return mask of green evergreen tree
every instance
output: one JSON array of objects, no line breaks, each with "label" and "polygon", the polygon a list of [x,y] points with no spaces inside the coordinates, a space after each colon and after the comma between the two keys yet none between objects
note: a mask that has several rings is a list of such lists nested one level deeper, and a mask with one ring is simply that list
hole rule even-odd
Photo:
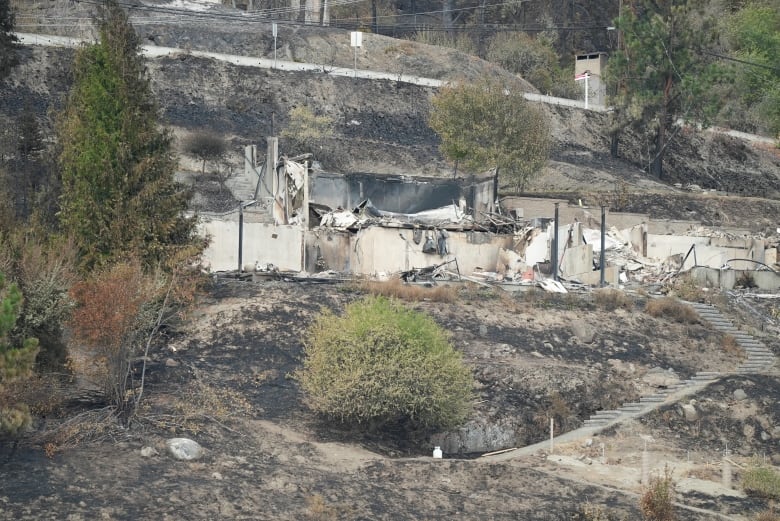
[{"label": "green evergreen tree", "polygon": [[65,109],[60,115],[57,130],[61,150],[59,157],[62,179],[60,222],[65,231],[73,236],[80,251],[82,268],[88,269],[138,254],[147,266],[165,263],[180,252],[190,250],[194,242],[195,221],[183,216],[190,194],[174,181],[176,160],[173,154],[171,132],[158,128],[158,111],[139,50],[139,41],[124,11],[115,0],[107,0],[98,10],[99,42],[78,49],[74,65],[74,82]]},{"label": "green evergreen tree", "polygon": [[649,169],[653,175],[663,179],[663,159],[671,138],[671,127],[677,119],[697,119],[704,124],[715,108],[705,94],[719,72],[700,52],[714,35],[710,20],[700,12],[694,16],[697,0],[631,0],[624,4],[622,15],[614,22],[621,35],[621,48],[611,56],[608,65],[608,80],[616,91],[616,97],[612,100],[617,116],[613,120],[613,155],[616,155],[616,135],[630,123],[639,123],[649,130],[652,142]]},{"label": "green evergreen tree", "polygon": [[732,55],[741,62],[734,62],[736,67],[734,95],[743,102],[744,107],[757,123],[756,130],[768,132],[780,138],[780,10],[775,2],[764,0],[755,0],[727,19],[726,23],[732,47]]},{"label": "green evergreen tree", "polygon": [[6,286],[4,274],[0,273],[0,435],[12,435],[27,427],[30,422],[29,410],[25,404],[17,403],[8,389],[8,384],[25,377],[29,376],[32,370],[38,350],[37,339],[26,339],[21,346],[13,345],[9,338],[11,332],[14,327],[22,305],[22,296],[17,286],[13,285]]},{"label": "green evergreen tree", "polygon": [[10,7],[10,0],[0,0],[0,74],[5,74],[12,67],[18,63],[18,58],[16,54],[16,50],[18,39],[13,33],[15,24],[15,19],[14,14]]}]

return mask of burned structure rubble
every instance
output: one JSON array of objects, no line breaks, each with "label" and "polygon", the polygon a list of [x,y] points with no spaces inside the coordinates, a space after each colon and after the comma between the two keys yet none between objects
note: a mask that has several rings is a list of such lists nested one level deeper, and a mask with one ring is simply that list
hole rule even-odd
[{"label": "burned structure rubble", "polygon": [[[486,283],[533,284],[542,280],[555,279],[587,285],[614,285],[631,280],[659,280],[694,266],[756,270],[757,265],[769,268],[776,262],[776,250],[760,239],[714,235],[692,236],[690,223],[657,223],[645,215],[611,213],[602,227],[601,218],[585,208],[559,201],[511,197],[497,202],[493,176],[452,179],[370,174],[334,174],[313,168],[307,156],[278,158],[276,138],[269,138],[265,164],[275,165],[274,169],[257,168],[254,147],[247,147],[244,172],[255,181],[252,193],[231,214],[202,215],[201,231],[212,238],[204,257],[211,271],[279,271],[303,275],[343,274],[353,276],[400,277],[410,281],[460,278]],[[562,286],[546,284],[545,289],[563,292]],[[561,210],[556,229],[553,213]],[[604,263],[600,251],[604,236]]]}]

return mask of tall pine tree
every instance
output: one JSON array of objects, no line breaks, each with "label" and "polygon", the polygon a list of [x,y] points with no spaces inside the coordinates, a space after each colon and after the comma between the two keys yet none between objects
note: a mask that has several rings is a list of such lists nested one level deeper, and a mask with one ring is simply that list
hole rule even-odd
[{"label": "tall pine tree", "polygon": [[74,82],[65,108],[59,117],[57,131],[61,149],[59,160],[62,176],[60,222],[64,230],[73,236],[80,251],[82,266],[86,270],[138,255],[147,266],[166,263],[180,252],[190,251],[194,243],[195,220],[183,216],[190,194],[174,181],[176,161],[172,151],[172,137],[169,131],[158,127],[158,112],[139,48],[139,42],[126,14],[115,0],[106,0],[98,10],[99,42],[78,49],[74,65]]},{"label": "tall pine tree", "polygon": [[617,96],[612,101],[618,115],[614,120],[613,155],[616,155],[616,138],[621,129],[633,122],[645,126],[651,137],[649,171],[656,176],[663,179],[663,159],[672,135],[672,126],[678,118],[705,120],[707,113],[716,109],[704,94],[718,72],[703,57],[700,51],[715,34],[708,25],[712,22],[701,14],[692,16],[701,0],[628,0],[623,3],[622,15],[614,22],[622,37],[621,48],[609,59],[609,80],[617,90]]}]

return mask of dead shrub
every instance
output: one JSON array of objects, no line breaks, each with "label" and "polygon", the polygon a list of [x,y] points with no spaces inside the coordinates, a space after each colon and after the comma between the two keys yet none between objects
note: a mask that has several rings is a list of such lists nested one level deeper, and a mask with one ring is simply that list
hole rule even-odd
[{"label": "dead shrub", "polygon": [[372,295],[382,296],[407,301],[427,301],[451,303],[457,300],[459,292],[457,288],[453,286],[448,286],[436,285],[429,287],[421,285],[409,284],[404,282],[399,279],[394,279],[387,281],[363,281],[360,286],[362,290]]},{"label": "dead shrub", "polygon": [[738,288],[749,289],[757,287],[754,277],[752,273],[748,271],[743,271],[737,278],[735,282],[735,287]]},{"label": "dead shrub", "polygon": [[348,506],[341,504],[334,505],[330,504],[319,494],[315,494],[306,498],[307,509],[304,514],[304,519],[311,521],[333,521],[350,518],[352,509]]},{"label": "dead shrub", "polygon": [[593,292],[594,302],[598,308],[608,311],[613,311],[620,308],[628,310],[633,309],[633,300],[623,292],[615,289],[600,289]]},{"label": "dead shrub", "polygon": [[689,305],[681,302],[673,297],[661,297],[663,298],[652,299],[648,301],[645,307],[645,312],[654,317],[669,319],[679,323],[692,324],[696,324],[700,322],[700,318],[697,312]]},{"label": "dead shrub", "polygon": [[639,506],[645,521],[674,521],[677,519],[674,507],[674,490],[675,486],[672,476],[672,471],[665,466],[663,475],[651,477],[649,485],[644,490],[640,498]]},{"label": "dead shrub", "polygon": [[780,514],[774,511],[774,506],[770,504],[770,508],[768,510],[761,512],[756,515],[755,521],[780,521]]},{"label": "dead shrub", "polygon": [[102,388],[105,395],[119,410],[125,410],[133,390],[131,379],[131,365],[133,358],[142,353],[142,345],[147,333],[151,330],[157,314],[155,303],[162,289],[161,281],[152,276],[144,275],[139,261],[115,266],[73,286],[72,295],[78,305],[70,320],[75,340],[87,348],[81,364],[75,364],[86,372],[84,376]]},{"label": "dead shrub", "polygon": [[189,433],[196,434],[202,432],[206,424],[215,423],[221,427],[229,429],[226,424],[240,415],[245,415],[251,413],[253,406],[242,393],[229,388],[216,386],[202,380],[196,370],[195,379],[178,391],[174,396],[157,403],[158,407],[153,407],[147,403],[142,405],[137,413],[137,421],[174,433]]},{"label": "dead shrub", "polygon": [[92,441],[100,441],[117,437],[125,432],[119,424],[112,406],[99,409],[86,411],[70,417],[40,434],[37,441],[41,443],[47,456],[51,457],[66,450],[75,448],[84,443]]},{"label": "dead shrub", "polygon": [[739,357],[743,357],[745,353],[735,337],[729,334],[727,334],[722,337],[721,342],[721,347],[725,353],[731,356]]},{"label": "dead shrub", "polygon": [[602,505],[592,503],[589,501],[580,506],[580,509],[574,518],[579,521],[617,521],[621,519],[616,515],[608,511],[608,509]]},{"label": "dead shrub", "polygon": [[683,277],[678,277],[674,279],[669,290],[670,295],[675,296],[683,300],[694,302],[705,302],[708,296],[699,283],[694,280],[689,274]]},{"label": "dead shrub", "polygon": [[555,435],[574,429],[578,426],[579,420],[574,413],[567,402],[559,392],[553,392],[538,410],[534,416],[535,422],[540,429],[544,430],[549,428],[550,419],[554,419],[554,431]]}]

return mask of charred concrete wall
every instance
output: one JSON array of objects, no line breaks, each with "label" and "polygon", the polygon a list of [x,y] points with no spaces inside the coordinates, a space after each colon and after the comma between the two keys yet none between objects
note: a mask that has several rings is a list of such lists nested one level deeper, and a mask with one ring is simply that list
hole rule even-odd
[{"label": "charred concrete wall", "polygon": [[467,206],[484,211],[492,209],[493,193],[492,180],[476,180],[472,182],[465,182],[460,179],[427,178],[354,173],[350,174],[334,174],[319,172],[309,175],[311,202],[328,206],[333,209],[340,208],[350,210],[369,198],[377,209],[398,213],[415,213],[457,203],[461,196],[465,198]]},{"label": "charred concrete wall", "polygon": [[[298,272],[304,268],[303,231],[300,226],[288,225],[277,225],[255,222],[244,222],[243,227],[242,256],[242,264],[246,265],[258,262],[262,264],[272,264],[281,270]],[[204,251],[203,256],[212,271],[228,271],[238,269],[239,233],[238,213],[234,215],[209,218],[202,215],[199,230],[200,235],[211,237],[210,246]]]},{"label": "charred concrete wall", "polygon": [[771,271],[738,270],[734,269],[730,270],[723,270],[706,267],[698,267],[691,270],[692,276],[701,284],[717,287],[728,290],[734,289],[737,281],[747,273],[752,279],[758,289],[763,290],[776,290],[780,289],[780,275]]},{"label": "charred concrete wall", "polygon": [[422,253],[424,239],[419,244],[415,242],[413,230],[396,228],[370,227],[361,230],[351,238],[350,257],[349,264],[354,274],[371,275],[379,273],[391,273],[435,265],[449,260],[456,259],[461,274],[467,275],[479,270],[494,271],[498,262],[499,248],[511,248],[513,237],[508,235],[497,235],[480,232],[450,232],[447,241],[448,254],[442,256],[435,253]]}]

